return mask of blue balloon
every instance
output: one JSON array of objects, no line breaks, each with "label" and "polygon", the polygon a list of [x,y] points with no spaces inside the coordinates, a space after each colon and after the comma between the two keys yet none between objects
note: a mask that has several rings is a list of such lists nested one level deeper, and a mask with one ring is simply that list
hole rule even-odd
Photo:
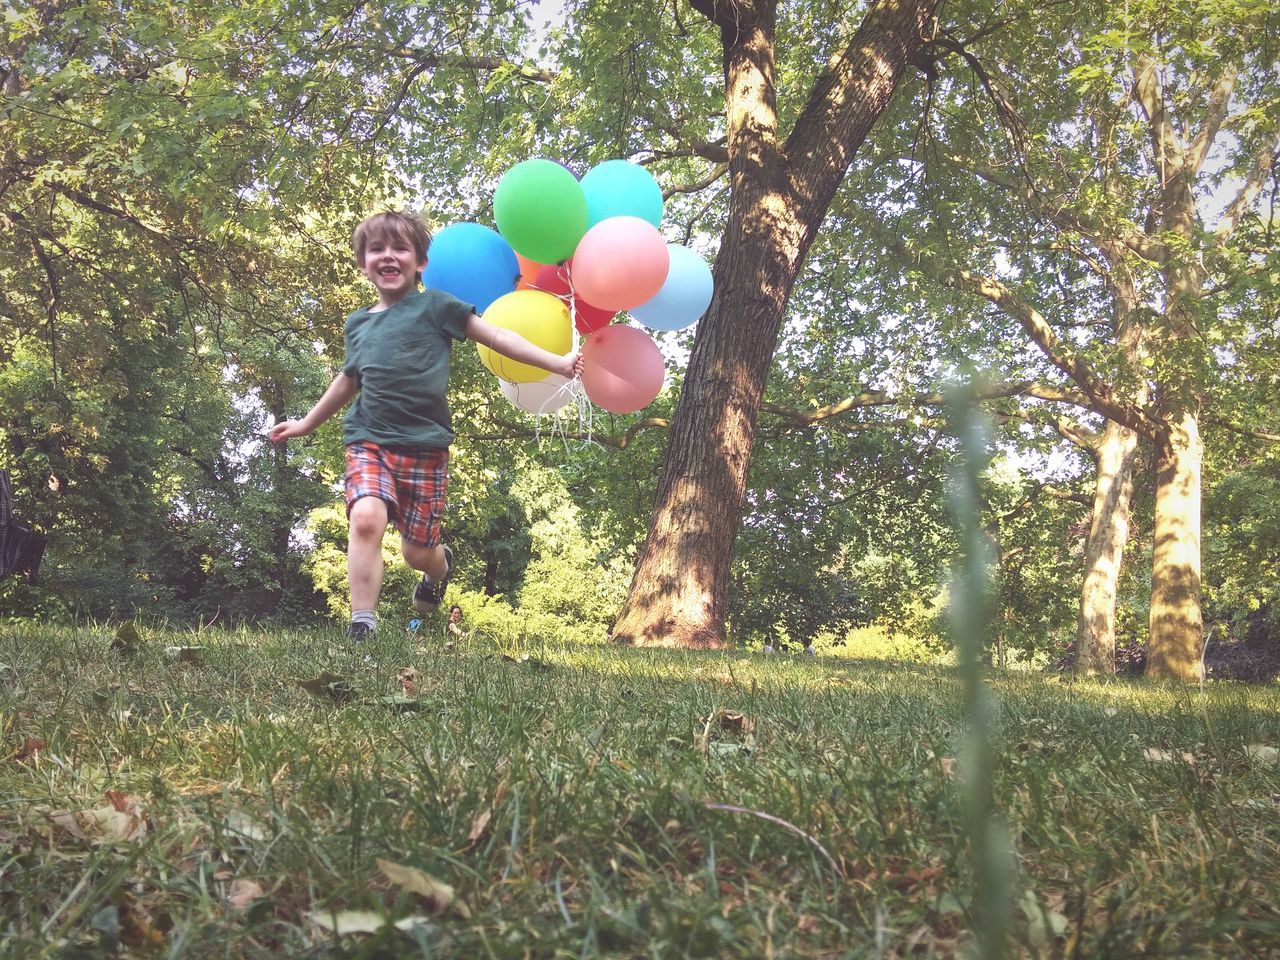
[{"label": "blue balloon", "polygon": [[653,329],[665,331],[680,330],[692,324],[705,312],[713,297],[713,282],[711,268],[698,254],[686,247],[668,243],[669,269],[666,281],[654,297],[629,311],[633,318]]},{"label": "blue balloon", "polygon": [[633,216],[643,219],[660,228],[663,211],[663,199],[661,191],[651,174],[642,167],[625,160],[616,159],[604,162],[592,168],[581,180],[581,186],[587,200],[588,216],[588,228],[608,218],[616,216]]},{"label": "blue balloon", "polygon": [[465,302],[473,304],[477,313],[483,313],[493,301],[514,289],[519,276],[519,265],[514,251],[506,240],[494,230],[476,223],[457,223],[444,228],[433,237],[428,250],[428,262],[423,274],[424,285],[447,292]]}]

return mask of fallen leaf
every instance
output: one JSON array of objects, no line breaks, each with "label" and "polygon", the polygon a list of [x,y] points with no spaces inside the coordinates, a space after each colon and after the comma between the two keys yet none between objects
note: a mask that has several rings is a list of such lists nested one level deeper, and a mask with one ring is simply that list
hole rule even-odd
[{"label": "fallen leaf", "polygon": [[[165,942],[165,934],[154,919],[151,911],[143,901],[125,892],[122,897],[118,913],[120,940],[126,945],[136,947],[161,947]],[[160,922],[166,929],[171,927],[168,916],[162,913],[159,918]]]},{"label": "fallen leaf", "polygon": [[486,833],[492,818],[492,809],[486,808],[477,815],[473,821],[468,834],[467,843],[467,850],[476,846]]},{"label": "fallen leaf", "polygon": [[406,695],[412,697],[417,695],[417,686],[419,675],[417,669],[411,666],[407,666],[400,669],[397,673],[396,678]]},{"label": "fallen leaf", "polygon": [[356,691],[348,679],[340,675],[333,674],[327,671],[322,671],[318,676],[312,679],[298,681],[298,685],[315,697],[337,703],[347,702],[355,698]]},{"label": "fallen leaf", "polygon": [[456,901],[453,888],[422,870],[417,868],[399,864],[380,858],[376,861],[379,868],[388,880],[400,887],[423,898],[427,907],[432,913],[439,914],[452,907],[464,917],[471,915],[469,909],[460,901]]},{"label": "fallen leaf", "polygon": [[587,736],[586,741],[589,747],[594,750],[598,748],[602,739],[607,729],[609,722],[607,718],[591,733]]},{"label": "fallen leaf", "polygon": [[1250,744],[1245,746],[1245,752],[1249,759],[1261,763],[1275,763],[1280,762],[1280,749],[1274,746],[1259,744]]},{"label": "fallen leaf", "polygon": [[[39,811],[50,825],[78,840],[88,840],[89,838],[81,828],[80,824],[75,814],[69,811],[50,811],[46,809]],[[48,838],[52,841],[52,835]]]},{"label": "fallen leaf", "polygon": [[91,835],[94,828],[104,840],[134,841],[142,838],[147,832],[148,825],[144,816],[138,810],[124,811],[112,806],[81,811],[77,816],[86,832]]},{"label": "fallen leaf", "polygon": [[21,761],[33,758],[41,751],[47,747],[47,742],[39,738],[29,737],[24,739],[22,746],[12,759],[17,761]]},{"label": "fallen leaf", "polygon": [[91,843],[121,841],[130,842],[143,838],[149,829],[148,820],[140,807],[131,807],[121,811],[114,802],[109,806],[77,811],[41,811],[48,822],[73,838]]},{"label": "fallen leaf", "polygon": [[312,912],[309,918],[318,926],[338,936],[375,933],[389,923],[388,917],[369,911],[348,910],[335,913]]},{"label": "fallen leaf", "polygon": [[266,895],[264,889],[255,881],[243,878],[238,878],[231,883],[226,899],[228,905],[232,910],[241,911],[246,909],[256,900]]},{"label": "fallen leaf", "polygon": [[707,721],[708,727],[717,726],[723,731],[738,733],[745,735],[753,733],[756,725],[754,719],[736,711],[718,710],[709,717]]},{"label": "fallen leaf", "polygon": [[264,825],[239,809],[231,809],[227,815],[225,825],[228,831],[245,839],[255,841],[262,841],[267,838],[268,832]]},{"label": "fallen leaf", "polygon": [[400,919],[394,923],[396,929],[410,936],[424,937],[429,934],[435,936],[440,932],[432,920],[424,916],[411,916]]},{"label": "fallen leaf", "polygon": [[141,645],[141,639],[136,628],[134,619],[121,624],[111,642],[110,649],[124,656],[131,656],[137,653]]},{"label": "fallen leaf", "polygon": [[135,812],[141,812],[142,804],[139,798],[114,789],[108,789],[105,793],[106,798],[110,801],[117,811],[124,813]]},{"label": "fallen leaf", "polygon": [[1028,938],[1037,949],[1042,950],[1064,934],[1068,926],[1067,917],[1043,904],[1033,890],[1027,890],[1019,905],[1026,919]]},{"label": "fallen leaf", "polygon": [[1149,747],[1144,749],[1143,754],[1145,759],[1155,762],[1172,762],[1179,759],[1190,765],[1195,765],[1195,757],[1192,753],[1185,751],[1179,753],[1159,748]]}]

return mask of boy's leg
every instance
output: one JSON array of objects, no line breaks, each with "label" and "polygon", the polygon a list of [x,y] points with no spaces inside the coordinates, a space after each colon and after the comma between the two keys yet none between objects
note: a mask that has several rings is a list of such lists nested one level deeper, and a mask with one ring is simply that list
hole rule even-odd
[{"label": "boy's leg", "polygon": [[451,550],[442,544],[441,519],[444,511],[448,477],[447,470],[448,450],[443,449],[420,452],[404,458],[397,471],[398,499],[401,510],[399,526],[403,556],[411,567],[425,574],[415,589],[412,600],[414,610],[423,614],[435,611],[446,593],[453,560]]},{"label": "boy's leg", "polygon": [[351,505],[349,514],[348,572],[352,611],[376,610],[383,577],[384,567],[381,552],[381,544],[388,522],[387,504],[380,497],[362,496]]},{"label": "boy's leg", "polygon": [[412,568],[420,572],[425,573],[434,580],[442,579],[446,575],[447,567],[444,545],[440,544],[430,547],[426,547],[406,541],[402,537],[401,544],[402,552],[407,564]]}]

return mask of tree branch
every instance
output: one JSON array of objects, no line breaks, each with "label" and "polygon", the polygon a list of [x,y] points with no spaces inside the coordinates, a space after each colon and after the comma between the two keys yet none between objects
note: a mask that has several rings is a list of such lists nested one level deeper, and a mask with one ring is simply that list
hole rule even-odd
[{"label": "tree branch", "polygon": [[1237,77],[1237,67],[1233,64],[1228,64],[1215,85],[1207,105],[1202,125],[1186,154],[1186,162],[1188,166],[1188,175],[1194,175],[1200,172],[1207,155],[1227,114],[1231,94],[1235,88]]},{"label": "tree branch", "polygon": [[385,51],[389,55],[413,61],[416,66],[416,72],[442,67],[453,67],[479,72],[494,72],[507,68],[511,68],[520,80],[533,83],[552,83],[559,74],[554,70],[518,63],[495,56],[472,56],[457,54],[442,54],[420,50],[409,47],[400,47]]},{"label": "tree branch", "polygon": [[1259,145],[1243,184],[1224,212],[1214,232],[1214,239],[1219,245],[1224,244],[1230,239],[1245,213],[1253,204],[1274,167],[1277,152],[1280,152],[1280,129],[1277,129],[1270,140],[1264,140]]},{"label": "tree branch", "polygon": [[967,290],[982,296],[1018,322],[1048,360],[1079,386],[1095,411],[1147,437],[1154,436],[1155,426],[1143,407],[1116,397],[1110,385],[1088,364],[1063,347],[1056,333],[1042,314],[999,280],[973,271],[940,265],[931,256],[909,246],[898,237],[884,237],[885,242],[903,261],[920,269],[935,281],[946,287]]}]

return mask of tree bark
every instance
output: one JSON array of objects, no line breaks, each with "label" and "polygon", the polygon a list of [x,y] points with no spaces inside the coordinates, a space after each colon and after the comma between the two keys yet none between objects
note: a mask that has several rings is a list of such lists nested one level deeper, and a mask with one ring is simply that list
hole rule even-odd
[{"label": "tree bark", "polygon": [[714,273],[716,295],[697,332],[683,391],[673,420],[650,525],[624,609],[614,626],[612,640],[624,644],[715,648],[723,645],[733,546],[744,505],[746,480],[762,396],[789,296],[809,248],[855,152],[886,105],[922,39],[938,0],[889,0],[873,5],[849,45],[822,70],[786,144],[779,144],[774,89],[775,0],[694,0],[693,5],[719,27],[724,54],[730,181],[729,218]]},{"label": "tree bark", "polygon": [[[1195,680],[1202,679],[1201,536],[1201,482],[1203,447],[1199,426],[1202,384],[1181,364],[1174,363],[1158,380],[1157,408],[1160,426],[1155,436],[1157,461],[1147,677]],[[1160,247],[1166,297],[1163,321],[1152,340],[1152,353],[1173,358],[1198,342],[1205,305],[1202,294],[1204,268],[1193,243],[1198,227],[1193,184],[1221,122],[1235,74],[1231,70],[1221,79],[1223,94],[1212,97],[1199,133],[1186,144],[1175,129],[1155,63],[1140,56],[1135,68],[1134,95],[1146,116],[1160,183],[1157,211],[1163,232],[1177,242],[1165,242]]]},{"label": "tree bark", "polygon": [[1133,482],[1132,473],[1139,438],[1135,432],[1113,421],[1108,421],[1095,449],[1096,479],[1093,510],[1085,553],[1084,573],[1077,622],[1075,672],[1084,675],[1115,674],[1116,606],[1119,579],[1128,535]]},{"label": "tree bark", "polygon": [[1203,451],[1196,415],[1189,411],[1162,433],[1157,443],[1155,512],[1149,645],[1146,672],[1149,677],[1195,681],[1202,678],[1203,628],[1201,601],[1201,474]]}]

